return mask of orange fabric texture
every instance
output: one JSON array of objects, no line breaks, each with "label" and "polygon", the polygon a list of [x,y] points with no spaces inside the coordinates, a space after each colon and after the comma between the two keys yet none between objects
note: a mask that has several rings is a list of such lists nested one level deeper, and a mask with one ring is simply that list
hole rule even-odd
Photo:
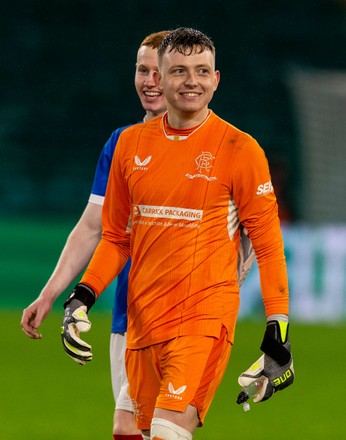
[{"label": "orange fabric texture", "polygon": [[130,127],[121,134],[114,155],[103,210],[103,230],[102,239],[82,280],[100,294],[119,272],[131,254],[132,263],[129,279],[128,308],[128,348],[140,348],[182,335],[196,335],[219,336],[222,325],[227,328],[229,340],[233,341],[235,323],[239,305],[239,290],[236,271],[239,245],[239,221],[245,226],[253,243],[259,265],[262,293],[267,315],[279,313],[288,314],[288,285],[282,238],[278,216],[278,209],[265,154],[254,139],[211,112],[209,118],[184,140],[175,141],[165,135],[162,117]]},{"label": "orange fabric texture", "polygon": [[126,350],[126,365],[129,383],[129,393],[131,397],[138,430],[149,430],[154,408],[161,408],[173,411],[184,412],[187,406],[191,405],[197,408],[201,426],[204,422],[205,417],[221,381],[226,369],[232,345],[227,340],[227,335],[225,327],[223,327],[219,338],[199,336],[185,336],[138,350]]}]

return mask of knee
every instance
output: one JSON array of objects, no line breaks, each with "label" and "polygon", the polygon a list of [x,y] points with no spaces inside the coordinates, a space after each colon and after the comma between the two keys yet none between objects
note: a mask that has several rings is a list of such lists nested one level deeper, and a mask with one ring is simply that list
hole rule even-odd
[{"label": "knee", "polygon": [[151,440],[192,440],[192,434],[188,431],[180,426],[174,423],[164,419],[158,418],[153,418],[151,425]]},{"label": "knee", "polygon": [[113,435],[140,435],[142,432],[137,429],[135,419],[133,413],[125,410],[116,410],[114,415],[113,426]]}]

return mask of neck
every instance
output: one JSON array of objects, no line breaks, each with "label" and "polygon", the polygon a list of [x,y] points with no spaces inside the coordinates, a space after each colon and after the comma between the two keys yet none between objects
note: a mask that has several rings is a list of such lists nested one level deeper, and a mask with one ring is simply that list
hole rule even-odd
[{"label": "neck", "polygon": [[210,111],[207,107],[202,110],[197,112],[185,112],[173,110],[168,108],[167,118],[167,122],[169,126],[173,128],[184,129],[189,129],[201,124],[209,116]]},{"label": "neck", "polygon": [[144,122],[146,122],[152,119],[162,115],[166,112],[164,111],[158,112],[146,111],[146,113],[143,119]]}]

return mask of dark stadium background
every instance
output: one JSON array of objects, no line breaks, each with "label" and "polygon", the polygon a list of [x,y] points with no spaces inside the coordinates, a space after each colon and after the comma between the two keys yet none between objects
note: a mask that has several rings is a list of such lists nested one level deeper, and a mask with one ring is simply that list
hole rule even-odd
[{"label": "dark stadium background", "polygon": [[300,188],[299,141],[293,108],[287,85],[287,73],[296,65],[323,68],[346,68],[345,45],[346,36],[345,23],[346,2],[339,0],[303,0],[299,1],[265,0],[200,1],[196,3],[181,1],[154,0],[146,2],[129,0],[121,3],[107,0],[31,0],[11,1],[5,0],[1,6],[0,44],[1,48],[0,97],[0,146],[1,156],[0,215],[60,216],[80,213],[87,200],[99,152],[113,130],[119,126],[140,120],[143,114],[133,86],[134,66],[137,48],[144,36],[150,32],[182,26],[196,27],[208,34],[214,41],[217,49],[217,67],[221,72],[221,83],[210,106],[221,116],[254,136],[265,150],[273,170],[273,180],[279,180],[282,214],[294,220],[299,219],[299,192]]}]

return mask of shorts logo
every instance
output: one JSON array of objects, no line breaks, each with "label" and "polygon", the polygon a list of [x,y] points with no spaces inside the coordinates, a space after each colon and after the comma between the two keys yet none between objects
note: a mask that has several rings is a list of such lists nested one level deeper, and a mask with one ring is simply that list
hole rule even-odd
[{"label": "shorts logo", "polygon": [[138,155],[137,154],[134,158],[135,164],[138,166],[133,168],[135,169],[133,170],[146,170],[149,168],[145,166],[151,161],[152,157],[153,156],[149,156],[142,161]]},{"label": "shorts logo", "polygon": [[173,384],[170,382],[169,381],[168,388],[169,393],[166,393],[166,396],[174,399],[181,400],[182,400],[182,397],[179,395],[183,394],[187,387],[188,386],[184,385],[175,390]]},{"label": "shorts logo", "polygon": [[205,172],[209,172],[209,171],[212,167],[212,163],[214,159],[215,159],[210,152],[202,152],[195,160],[195,162],[197,166],[196,170],[198,171],[197,173],[192,175],[188,173],[184,175],[190,179],[199,178],[203,178],[209,181],[212,181],[218,179],[215,177],[209,177],[206,175],[202,173]]}]

